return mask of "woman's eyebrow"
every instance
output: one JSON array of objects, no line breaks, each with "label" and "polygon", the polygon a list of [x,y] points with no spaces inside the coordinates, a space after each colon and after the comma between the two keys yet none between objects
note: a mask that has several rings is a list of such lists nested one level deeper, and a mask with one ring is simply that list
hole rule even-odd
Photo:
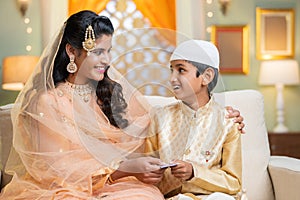
[{"label": "woman's eyebrow", "polygon": [[106,49],[102,48],[96,48],[92,51],[104,51]]}]

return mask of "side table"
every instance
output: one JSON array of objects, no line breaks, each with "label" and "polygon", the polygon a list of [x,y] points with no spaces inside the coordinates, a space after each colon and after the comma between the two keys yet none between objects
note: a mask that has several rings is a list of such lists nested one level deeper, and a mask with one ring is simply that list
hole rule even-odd
[{"label": "side table", "polygon": [[269,132],[268,134],[269,142],[271,153],[271,155],[279,155],[292,157],[300,159],[300,132],[296,132],[290,133],[292,132],[284,133],[277,133]]}]

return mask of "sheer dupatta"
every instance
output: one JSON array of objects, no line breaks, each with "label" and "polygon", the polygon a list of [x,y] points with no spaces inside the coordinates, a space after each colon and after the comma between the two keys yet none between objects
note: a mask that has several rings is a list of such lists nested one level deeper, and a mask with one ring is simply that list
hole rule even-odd
[{"label": "sheer dupatta", "polygon": [[[121,84],[123,88],[124,97],[128,105],[126,116],[129,122],[129,126],[123,129],[119,129],[111,125],[96,102],[96,94],[92,91],[92,97],[88,103],[83,101],[80,96],[69,93],[63,83],[55,87],[52,76],[54,61],[64,30],[64,25],[53,42],[46,47],[32,75],[19,95],[12,111],[12,117],[14,133],[13,149],[8,162],[6,171],[14,175],[12,183],[17,187],[7,187],[8,192],[28,191],[24,197],[29,198],[36,196],[51,196],[56,193],[69,191],[79,197],[93,193],[94,177],[97,177],[97,185],[104,185],[108,175],[117,168],[120,162],[135,154],[142,147],[149,123],[149,117],[148,112],[150,107],[139,92],[134,88],[122,77],[120,73],[111,66],[108,72],[113,79]],[[13,191],[9,191],[9,188],[14,188]],[[17,155],[19,159],[16,161]]]}]

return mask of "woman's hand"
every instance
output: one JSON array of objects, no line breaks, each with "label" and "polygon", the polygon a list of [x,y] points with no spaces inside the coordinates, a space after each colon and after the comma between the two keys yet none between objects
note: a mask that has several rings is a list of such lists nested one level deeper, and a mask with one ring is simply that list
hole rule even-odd
[{"label": "woman's hand", "polygon": [[160,169],[158,170],[149,172],[141,173],[134,174],[135,177],[139,180],[147,184],[157,185],[155,184],[157,184],[162,180],[165,169]]},{"label": "woman's hand", "polygon": [[130,159],[122,162],[119,167],[117,171],[116,171],[111,175],[113,180],[115,180],[122,177],[129,176],[134,176],[139,180],[145,183],[154,185],[160,182],[163,176],[164,170],[165,169],[160,169],[160,165],[164,163],[159,159],[151,157],[140,157],[138,158]]},{"label": "woman's hand", "polygon": [[192,164],[184,161],[178,160],[173,161],[171,162],[177,163],[177,166],[173,167],[171,167],[171,173],[177,178],[183,181],[190,180],[192,177],[193,179],[193,168]]},{"label": "woman's hand", "polygon": [[238,128],[241,133],[245,133],[244,129],[242,129],[246,126],[245,125],[243,122],[244,119],[240,114],[239,110],[234,109],[230,106],[226,106],[227,112],[228,110],[228,115],[225,117],[230,118],[235,118],[234,121],[239,124]]},{"label": "woman's hand", "polygon": [[127,160],[122,162],[119,167],[118,170],[120,171],[132,173],[145,173],[155,171],[160,169],[159,165],[160,166],[163,162],[160,159],[151,157],[141,157],[137,158],[129,159]]}]

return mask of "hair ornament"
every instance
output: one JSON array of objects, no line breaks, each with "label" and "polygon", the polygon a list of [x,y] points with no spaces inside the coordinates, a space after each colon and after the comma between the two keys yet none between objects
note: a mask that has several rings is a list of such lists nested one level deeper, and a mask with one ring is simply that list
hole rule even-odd
[{"label": "hair ornament", "polygon": [[87,51],[87,55],[89,56],[91,51],[94,50],[96,45],[95,40],[95,36],[94,31],[91,25],[89,25],[86,30],[85,35],[85,39],[83,43],[82,41],[82,44],[83,48]]}]

